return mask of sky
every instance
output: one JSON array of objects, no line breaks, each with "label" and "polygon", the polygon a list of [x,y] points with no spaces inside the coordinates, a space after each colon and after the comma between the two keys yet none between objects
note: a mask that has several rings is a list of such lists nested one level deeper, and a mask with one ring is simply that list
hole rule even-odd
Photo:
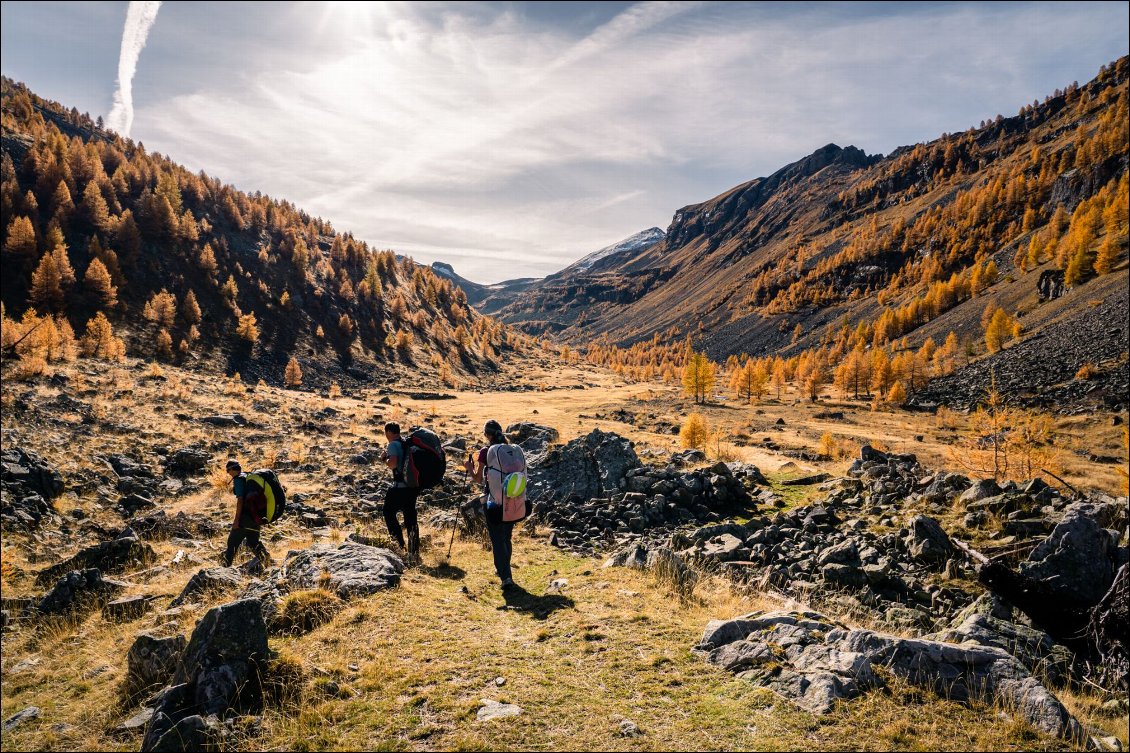
[{"label": "sky", "polygon": [[0,70],[38,94],[98,116],[154,151],[241,188],[284,198],[379,248],[390,248],[424,262],[447,261],[465,278],[484,283],[552,273],[591,252],[652,226],[666,228],[674,212],[795,161],[831,142],[877,154],[967,128],[1096,75],[1100,66],[1129,53],[1129,3],[737,3],[733,2],[529,3],[2,2]]}]

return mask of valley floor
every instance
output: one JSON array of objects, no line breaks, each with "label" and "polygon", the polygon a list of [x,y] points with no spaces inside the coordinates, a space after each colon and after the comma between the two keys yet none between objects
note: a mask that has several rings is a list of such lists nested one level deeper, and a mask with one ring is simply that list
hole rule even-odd
[{"label": "valley floor", "polygon": [[[896,682],[816,718],[691,654],[708,621],[763,609],[799,606],[768,594],[741,594],[720,579],[708,577],[688,599],[677,599],[671,585],[646,572],[610,567],[551,547],[545,529],[523,532],[515,542],[515,578],[524,590],[503,599],[488,554],[477,541],[458,539],[448,560],[448,531],[425,525],[424,563],[407,571],[398,588],[350,602],[329,622],[300,637],[271,637],[271,647],[292,674],[279,698],[228,740],[234,749],[804,750],[1068,749],[1068,744],[1039,734],[1000,708],[960,705]],[[34,573],[122,526],[106,456],[123,453],[155,465],[157,452],[197,445],[212,455],[209,473],[170,487],[161,508],[229,522],[233,502],[219,464],[234,455],[247,465],[280,467],[289,492],[335,516],[330,526],[306,529],[287,517],[273,528],[267,544],[276,561],[317,541],[341,541],[350,531],[380,537],[383,522],[349,515],[347,502],[356,476],[378,471],[349,458],[377,446],[384,420],[431,425],[447,440],[458,435],[474,443],[486,418],[547,424],[559,430],[562,442],[597,427],[633,437],[644,460],[665,459],[678,443],[673,433],[691,408],[671,386],[626,384],[607,371],[546,361],[499,380],[498,391],[454,393],[455,399],[412,399],[405,394],[325,396],[263,387],[250,388],[215,377],[134,363],[111,367],[81,361],[53,381],[3,384],[3,445],[38,452],[63,474],[68,491],[54,503],[66,527],[3,533],[4,599],[39,593]],[[5,720],[30,705],[40,708],[40,717],[3,732],[3,750],[138,749],[140,734],[110,732],[139,708],[121,696],[126,651],[140,631],[188,635],[207,609],[232,598],[223,594],[174,614],[161,611],[199,568],[217,564],[224,537],[154,540],[158,567],[124,574],[128,595],[157,595],[155,611],[126,623],[106,622],[96,613],[70,620],[19,621],[4,631],[0,715]],[[923,414],[873,413],[863,405],[812,406],[787,400],[746,407],[729,400],[703,409],[710,423],[727,428],[731,453],[762,468],[773,482],[819,469],[842,473],[845,463],[804,460],[830,431],[854,452],[861,441],[878,441],[896,451],[914,451],[929,465],[949,465],[953,433]],[[1093,453],[1117,452],[1118,435],[1106,416],[1061,420],[1064,431]],[[1063,467],[1067,480],[1115,491],[1114,469],[1074,453]],[[1125,719],[1102,717],[1095,696],[1058,693],[1078,719],[1107,728],[1126,742]],[[522,715],[491,721],[476,720],[484,699],[517,704]],[[240,412],[252,425],[218,430],[202,417]],[[172,564],[177,551],[187,552],[187,567]],[[790,492],[789,504],[803,503],[804,490]],[[814,418],[830,410],[843,418]]]}]

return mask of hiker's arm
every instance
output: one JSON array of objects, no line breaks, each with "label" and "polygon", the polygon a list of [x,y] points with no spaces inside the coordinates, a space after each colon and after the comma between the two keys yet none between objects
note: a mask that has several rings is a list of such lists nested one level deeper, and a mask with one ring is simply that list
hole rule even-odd
[{"label": "hiker's arm", "polygon": [[237,501],[234,519],[232,525],[233,528],[238,528],[244,504],[245,498],[244,496],[238,496]]}]

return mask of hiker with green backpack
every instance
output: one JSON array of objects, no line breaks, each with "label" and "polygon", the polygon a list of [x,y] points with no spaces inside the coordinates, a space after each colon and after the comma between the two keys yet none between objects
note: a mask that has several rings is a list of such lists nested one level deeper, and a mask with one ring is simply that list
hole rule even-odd
[{"label": "hiker with green backpack", "polygon": [[510,444],[497,421],[491,420],[485,424],[484,432],[489,444],[480,450],[476,463],[468,456],[464,466],[468,476],[473,476],[474,482],[484,484],[483,498],[488,532],[491,540],[494,563],[503,591],[516,587],[512,578],[512,535],[515,524],[527,516],[526,486],[527,480],[524,453],[520,447]]},{"label": "hiker with green backpack", "polygon": [[245,542],[259,561],[265,565],[271,562],[270,554],[260,540],[260,528],[263,523],[272,522],[281,514],[285,504],[282,489],[272,471],[257,471],[251,474],[243,473],[240,462],[230,459],[226,465],[226,470],[233,480],[233,493],[237,499],[235,514],[223,558],[224,566],[230,567],[241,544]]}]

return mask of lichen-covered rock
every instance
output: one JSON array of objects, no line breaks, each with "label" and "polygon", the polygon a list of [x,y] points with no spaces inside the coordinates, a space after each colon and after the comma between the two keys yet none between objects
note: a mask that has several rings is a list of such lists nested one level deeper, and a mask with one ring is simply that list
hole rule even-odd
[{"label": "lichen-covered rock", "polygon": [[185,649],[172,678],[172,684],[188,683],[195,686],[193,696],[196,706],[208,714],[219,714],[236,705],[237,697],[254,698],[258,684],[257,666],[268,660],[268,642],[266,628],[258,602],[251,600],[240,600],[211,609],[198,623]]},{"label": "lichen-covered rock", "polygon": [[1072,656],[1068,649],[1058,644],[1046,632],[982,613],[971,613],[951,627],[926,637],[942,642],[997,647],[1007,652],[1019,661],[1031,672],[1057,684],[1069,679]]},{"label": "lichen-covered rock", "polygon": [[131,695],[151,687],[165,684],[171,679],[181,656],[186,646],[185,636],[161,637],[142,632],[137,637],[127,653],[126,692]]},{"label": "lichen-covered rock", "polygon": [[323,587],[346,599],[369,595],[385,589],[397,586],[404,569],[404,562],[390,550],[352,542],[345,542],[337,546],[322,544],[316,545],[287,557],[282,570],[282,577],[291,590],[300,590]]},{"label": "lichen-covered rock", "polygon": [[263,616],[270,629],[277,629],[276,618],[279,603],[288,593],[319,588],[330,590],[344,600],[370,595],[384,589],[396,587],[405,568],[403,561],[390,550],[350,540],[339,545],[319,544],[304,550],[290,552],[280,567],[274,568],[264,577],[251,583],[244,590],[240,598],[255,600],[260,603]]},{"label": "lichen-covered rock", "polygon": [[141,747],[142,751],[178,751],[211,749],[221,740],[223,732],[217,718],[232,712],[260,709],[262,699],[261,672],[269,656],[267,632],[258,601],[241,600],[210,609],[198,623],[176,666],[170,684],[155,698],[155,707]]}]

